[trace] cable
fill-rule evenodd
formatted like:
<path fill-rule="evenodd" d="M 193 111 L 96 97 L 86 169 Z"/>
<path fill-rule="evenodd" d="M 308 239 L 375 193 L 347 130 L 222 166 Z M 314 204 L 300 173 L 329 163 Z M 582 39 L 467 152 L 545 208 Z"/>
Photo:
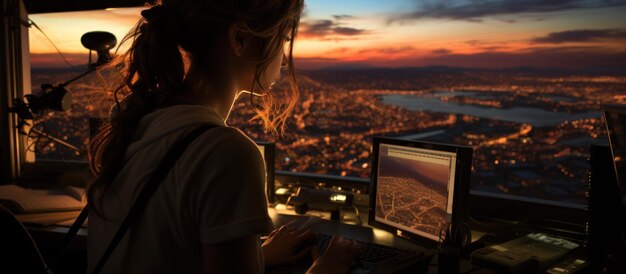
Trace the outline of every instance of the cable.
<path fill-rule="evenodd" d="M 357 219 L 357 223 L 358 225 L 362 225 L 363 224 L 362 220 L 360 216 L 360 212 L 357 206 L 355 205 L 353 205 L 353 209 L 354 208 Z"/>
<path fill-rule="evenodd" d="M 32 139 L 32 142 L 28 145 L 27 150 L 27 151 L 31 152 L 35 152 L 39 149 L 37 149 L 37 145 L 40 141 L 42 135 L 33 130 L 36 126 L 41 125 L 42 127 L 40 131 L 45 131 L 46 129 L 46 125 L 45 123 L 42 123 L 38 124 L 33 124 L 33 126 L 29 128 L 29 130 L 26 137 Z M 37 133 L 38 134 L 33 136 L 33 133 Z"/>
<path fill-rule="evenodd" d="M 446 222 L 440 227 L 439 232 L 439 243 L 443 246 L 461 248 L 467 245 L 471 242 L 471 231 L 468 225 L 463 222 L 459 223 L 451 222 Z"/>
<path fill-rule="evenodd" d="M 49 138 L 46 138 L 46 135 L 42 133 L 46 131 L 47 131 L 45 122 L 44 124 L 43 122 L 43 130 L 39 131 L 34 130 L 34 132 L 38 134 L 37 141 L 35 147 L 35 152 L 38 151 L 40 152 L 47 148 L 51 141 Z"/>
<path fill-rule="evenodd" d="M 66 58 L 63 54 L 58 48 L 52 41 L 34 21 L 30 19 L 28 19 L 28 22 L 30 26 L 34 26 L 37 30 L 39 30 L 48 41 L 56 50 L 63 60 L 70 68 L 74 68 L 74 66 L 70 63 L 68 62 Z"/>
<path fill-rule="evenodd" d="M 517 227 L 521 224 L 528 221 L 528 218 L 527 220 L 517 221 L 497 220 L 496 223 L 490 223 L 483 221 L 482 221 L 471 216 L 467 216 L 470 221 L 482 226 L 490 228 L 494 228 L 499 229 L 511 227 Z"/>
<path fill-rule="evenodd" d="M 48 143 L 52 143 L 50 142 L 53 141 L 64 146 L 73 150 L 79 153 L 83 152 L 80 149 L 73 145 L 63 140 L 50 135 L 48 133 L 34 129 L 38 134 L 42 135 L 48 139 L 49 140 Z"/>
<path fill-rule="evenodd" d="M 77 147 L 63 140 L 50 135 L 47 132 L 46 125 L 46 121 L 40 121 L 40 123 L 34 125 L 29 129 L 27 133 L 27 137 L 33 140 L 26 148 L 27 151 L 32 152 L 43 151 L 50 143 L 55 142 L 68 148 L 78 153 L 78 155 L 85 153 Z M 43 137 L 45 137 L 45 142 L 40 143 Z M 35 128 L 41 124 L 41 129 Z M 36 133 L 37 135 L 32 134 Z"/>

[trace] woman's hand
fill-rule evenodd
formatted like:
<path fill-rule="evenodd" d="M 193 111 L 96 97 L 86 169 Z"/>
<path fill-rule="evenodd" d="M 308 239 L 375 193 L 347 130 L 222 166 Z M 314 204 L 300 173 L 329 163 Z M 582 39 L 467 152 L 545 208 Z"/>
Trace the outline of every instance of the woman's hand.
<path fill-rule="evenodd" d="M 262 250 L 264 257 L 266 266 L 274 266 L 294 263 L 303 259 L 308 258 L 311 253 L 311 249 L 317 238 L 317 237 L 314 233 L 307 229 L 295 229 L 289 223 L 277 229 L 270 233 L 262 245 Z"/>
<path fill-rule="evenodd" d="M 333 236 L 324 255 L 320 256 L 316 249 L 312 254 L 315 260 L 313 264 L 306 273 L 308 274 L 326 273 L 331 274 L 344 274 L 348 272 L 352 263 L 363 251 L 356 242 L 342 238 L 337 236 Z"/>

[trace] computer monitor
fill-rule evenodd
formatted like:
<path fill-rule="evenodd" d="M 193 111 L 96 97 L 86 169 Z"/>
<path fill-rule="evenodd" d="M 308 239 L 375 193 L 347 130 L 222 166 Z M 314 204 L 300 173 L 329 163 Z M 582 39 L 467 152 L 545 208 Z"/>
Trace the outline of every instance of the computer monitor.
<path fill-rule="evenodd" d="M 259 141 L 255 141 L 257 145 L 260 150 L 265 162 L 266 170 L 266 177 L 265 190 L 269 205 L 275 203 L 275 185 L 274 181 L 275 175 L 274 173 L 275 169 L 275 144 L 270 142 Z"/>
<path fill-rule="evenodd" d="M 427 243 L 435 244 L 439 241 L 440 230 L 450 222 L 460 223 L 465 222 L 466 216 L 465 209 L 469 188 L 472 157 L 472 151 L 470 147 L 386 138 L 373 138 L 373 148 L 369 224 L 376 227 L 382 228 L 393 233 Z"/>

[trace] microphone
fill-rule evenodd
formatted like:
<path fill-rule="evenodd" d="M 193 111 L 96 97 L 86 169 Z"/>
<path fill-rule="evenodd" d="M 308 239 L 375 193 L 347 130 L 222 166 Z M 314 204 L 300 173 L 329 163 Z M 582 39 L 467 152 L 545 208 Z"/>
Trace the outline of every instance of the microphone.
<path fill-rule="evenodd" d="M 96 70 L 100 66 L 112 61 L 112 56 L 109 50 L 117 45 L 117 38 L 111 33 L 103 31 L 86 32 L 81 38 L 81 42 L 84 47 L 90 50 L 88 66 L 88 70 L 73 78 L 65 82 L 55 86 L 51 84 L 42 84 L 41 88 L 44 94 L 40 95 L 29 94 L 21 98 L 14 99 L 14 106 L 8 110 L 17 113 L 20 120 L 34 119 L 37 114 L 47 109 L 58 111 L 66 111 L 71 107 L 72 101 L 72 96 L 65 87 L 72 82 L 81 78 Z M 98 55 L 97 61 L 92 64 L 91 57 L 91 51 L 96 51 Z"/>

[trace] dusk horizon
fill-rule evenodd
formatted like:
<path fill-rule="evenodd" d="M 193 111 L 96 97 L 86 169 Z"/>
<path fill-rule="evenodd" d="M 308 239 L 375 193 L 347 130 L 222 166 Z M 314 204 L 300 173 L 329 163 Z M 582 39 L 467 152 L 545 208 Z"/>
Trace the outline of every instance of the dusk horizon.
<path fill-rule="evenodd" d="M 376 69 L 415 69 L 446 68 L 464 70 L 491 70 L 495 71 L 502 70 L 515 70 L 519 69 L 530 70 L 552 70 L 565 72 L 588 73 L 607 73 L 613 75 L 622 75 L 626 76 L 626 52 L 621 54 L 607 55 L 602 59 L 588 60 L 587 64 L 592 64 L 588 66 L 581 65 L 568 67 L 552 65 L 548 64 L 544 65 L 539 65 L 520 62 L 507 65 L 494 66 L 484 65 L 471 66 L 458 62 L 451 62 L 443 63 L 439 62 L 411 64 L 389 64 L 364 61 L 342 61 L 329 59 L 309 58 L 294 58 L 294 63 L 297 70 L 309 71 L 322 70 L 353 70 Z M 79 70 L 88 66 L 88 54 L 64 54 L 65 58 L 73 67 L 69 67 L 57 53 L 47 53 L 45 54 L 31 54 L 31 69 L 58 69 Z M 610 62 L 611 65 L 605 65 Z M 581 59 L 580 63 L 584 63 Z"/>
<path fill-rule="evenodd" d="M 626 71 L 626 20 L 622 15 L 626 13 L 626 1 L 573 0 L 549 1 L 524 0 L 512 2 L 499 0 L 479 1 L 456 0 L 446 1 L 414 1 L 396 0 L 384 1 L 345 1 L 338 3 L 328 0 L 310 0 L 307 4 L 294 45 L 294 58 L 299 69 L 310 70 L 341 66 L 346 67 L 377 67 L 389 68 L 441 66 L 488 69 L 503 69 L 519 67 L 548 68 L 558 68 L 572 70 L 595 70 L 602 69 Z M 87 62 L 87 50 L 80 43 L 81 34 L 91 31 L 110 31 L 120 41 L 140 18 L 139 12 L 145 7 L 131 8 L 117 8 L 95 11 L 34 14 L 29 16 L 51 39 L 64 54 L 71 65 L 79 65 Z M 32 27 L 30 31 L 31 41 L 30 46 L 32 67 L 62 67 L 67 65 L 41 33 Z"/>

